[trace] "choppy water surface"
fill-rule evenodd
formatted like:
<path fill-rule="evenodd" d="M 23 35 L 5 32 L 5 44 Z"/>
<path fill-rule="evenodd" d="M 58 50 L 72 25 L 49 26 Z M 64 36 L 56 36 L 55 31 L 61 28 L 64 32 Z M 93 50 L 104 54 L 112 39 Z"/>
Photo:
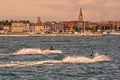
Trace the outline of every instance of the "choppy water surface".
<path fill-rule="evenodd" d="M 110 36 L 96 37 L 0 37 L 0 80 L 120 80 L 120 36 L 114 36 L 108 35 Z M 89 53 L 92 51 L 96 52 L 94 60 L 89 58 Z M 50 46 L 54 46 L 52 47 L 56 50 L 49 50 Z"/>

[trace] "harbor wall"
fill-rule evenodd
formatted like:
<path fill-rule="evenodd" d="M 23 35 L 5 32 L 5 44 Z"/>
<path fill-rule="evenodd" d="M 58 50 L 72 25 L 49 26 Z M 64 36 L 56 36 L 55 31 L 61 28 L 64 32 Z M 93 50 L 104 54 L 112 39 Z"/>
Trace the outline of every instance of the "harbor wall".
<path fill-rule="evenodd" d="M 16 37 L 21 37 L 19 36 L 23 37 L 32 36 L 35 37 L 33 36 L 40 37 L 50 37 L 48 36 L 54 37 L 59 36 L 68 37 L 66 36 L 70 37 L 69 36 L 75 37 L 73 36 L 103 36 L 103 34 L 4 34 L 0 35 L 0 37 L 4 36 L 8 37 L 6 36 L 10 37 L 9 36 L 13 37 L 11 36 Z"/>

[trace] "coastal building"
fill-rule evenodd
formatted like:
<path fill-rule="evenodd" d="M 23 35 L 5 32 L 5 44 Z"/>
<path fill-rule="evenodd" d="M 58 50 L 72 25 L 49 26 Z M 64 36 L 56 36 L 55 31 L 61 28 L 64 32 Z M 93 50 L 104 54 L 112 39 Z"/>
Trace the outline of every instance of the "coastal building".
<path fill-rule="evenodd" d="M 111 28 L 111 32 L 117 32 L 115 31 L 120 32 L 120 21 L 108 21 L 108 22 L 111 26 L 110 30 Z"/>
<path fill-rule="evenodd" d="M 3 28 L 3 26 L 4 25 L 0 24 L 0 34 L 4 34 L 5 32 Z"/>
<path fill-rule="evenodd" d="M 49 22 L 45 22 L 44 24 L 46 27 L 45 28 L 46 32 L 51 33 L 63 33 L 64 31 L 64 23 L 63 22 L 59 22 L 51 21 L 53 22 L 47 21 Z"/>
<path fill-rule="evenodd" d="M 10 33 L 11 31 L 11 26 L 10 25 L 7 25 L 3 26 L 3 29 L 5 33 Z"/>
<path fill-rule="evenodd" d="M 7 20 L 0 22 L 0 34 L 5 34 L 9 32 L 11 32 L 11 25 L 9 25 L 9 21 Z M 4 22 L 2 23 L 2 22 Z M 3 24 L 4 23 L 4 24 Z"/>
<path fill-rule="evenodd" d="M 113 32 L 119 32 L 120 30 L 120 21 L 102 21 L 95 23 L 98 24 L 98 29 L 102 31 L 103 32 L 110 32 L 108 33 Z"/>
<path fill-rule="evenodd" d="M 46 27 L 41 21 L 39 16 L 37 19 L 37 23 L 34 23 L 32 26 L 32 32 L 36 34 L 40 34 L 44 32 Z"/>
<path fill-rule="evenodd" d="M 56 23 L 52 23 L 53 31 L 55 33 L 64 33 L 65 31 L 64 30 L 64 26 L 63 22 L 54 22 Z"/>
<path fill-rule="evenodd" d="M 53 33 L 55 30 L 55 26 L 56 28 L 55 23 L 57 22 L 51 21 L 53 22 L 48 21 L 46 22 L 44 22 L 45 28 L 45 32 L 49 33 Z"/>
<path fill-rule="evenodd" d="M 0 30 L 3 30 L 3 26 L 4 25 L 0 24 Z"/>
<path fill-rule="evenodd" d="M 74 31 L 73 27 L 76 26 L 76 25 L 78 21 L 65 21 L 63 22 L 64 24 L 65 32 L 74 32 Z"/>
<path fill-rule="evenodd" d="M 42 24 L 36 24 L 38 23 L 34 24 L 33 28 L 34 26 L 33 31 L 33 32 L 37 34 L 42 34 L 40 33 L 44 32 L 45 28 L 45 25 L 41 23 Z"/>
<path fill-rule="evenodd" d="M 85 25 L 85 21 L 83 19 L 82 9 L 80 7 L 79 15 L 78 16 L 78 20 L 74 21 L 64 21 L 63 24 L 64 22 L 64 27 L 66 32 L 76 32 L 76 31 L 81 33 L 82 32 L 83 32 Z"/>
<path fill-rule="evenodd" d="M 16 21 L 12 22 L 11 28 L 11 32 L 14 33 L 25 33 L 29 32 L 30 28 L 29 30 L 30 26 L 30 24 L 28 23 L 24 23 L 21 21 Z"/>

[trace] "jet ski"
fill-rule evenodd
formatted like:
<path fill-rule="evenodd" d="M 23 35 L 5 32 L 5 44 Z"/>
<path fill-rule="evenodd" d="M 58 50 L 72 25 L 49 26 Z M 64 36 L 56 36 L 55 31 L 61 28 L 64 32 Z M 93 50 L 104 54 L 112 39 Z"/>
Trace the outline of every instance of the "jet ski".
<path fill-rule="evenodd" d="M 49 53 L 63 53 L 61 52 L 63 51 L 59 50 L 54 49 L 51 45 L 50 49 L 42 49 L 41 52 L 46 54 Z"/>
<path fill-rule="evenodd" d="M 51 45 L 50 50 L 54 50 L 52 46 Z"/>
<path fill-rule="evenodd" d="M 92 60 L 95 56 L 95 53 L 92 51 L 89 56 Z"/>

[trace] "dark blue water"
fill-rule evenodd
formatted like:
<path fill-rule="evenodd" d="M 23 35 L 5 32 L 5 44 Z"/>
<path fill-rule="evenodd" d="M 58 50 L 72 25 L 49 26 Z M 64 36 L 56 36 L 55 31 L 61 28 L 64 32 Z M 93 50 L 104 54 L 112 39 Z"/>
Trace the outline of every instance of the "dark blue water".
<path fill-rule="evenodd" d="M 120 80 L 120 36 L 114 36 L 108 35 L 110 36 L 96 37 L 0 37 L 0 80 Z M 49 49 L 51 45 L 54 48 L 62 51 L 62 54 L 41 54 L 38 49 Z M 103 61 L 101 57 L 98 59 L 102 61 L 97 61 L 98 57 L 93 61 L 92 62 L 89 58 L 89 53 L 92 51 L 97 52 L 101 55 L 104 55 Z M 68 60 L 64 63 L 64 59 L 68 56 L 70 56 Z M 14 55 L 15 53 L 19 52 L 21 50 L 21 54 Z M 104 57 L 110 58 L 110 60 L 106 61 Z M 22 54 L 22 52 L 25 53 L 27 54 Z M 29 54 L 29 53 L 33 53 L 34 54 Z M 90 61 L 91 62 L 87 62 L 85 61 Z M 30 51 L 28 50 L 33 49 Z"/>

